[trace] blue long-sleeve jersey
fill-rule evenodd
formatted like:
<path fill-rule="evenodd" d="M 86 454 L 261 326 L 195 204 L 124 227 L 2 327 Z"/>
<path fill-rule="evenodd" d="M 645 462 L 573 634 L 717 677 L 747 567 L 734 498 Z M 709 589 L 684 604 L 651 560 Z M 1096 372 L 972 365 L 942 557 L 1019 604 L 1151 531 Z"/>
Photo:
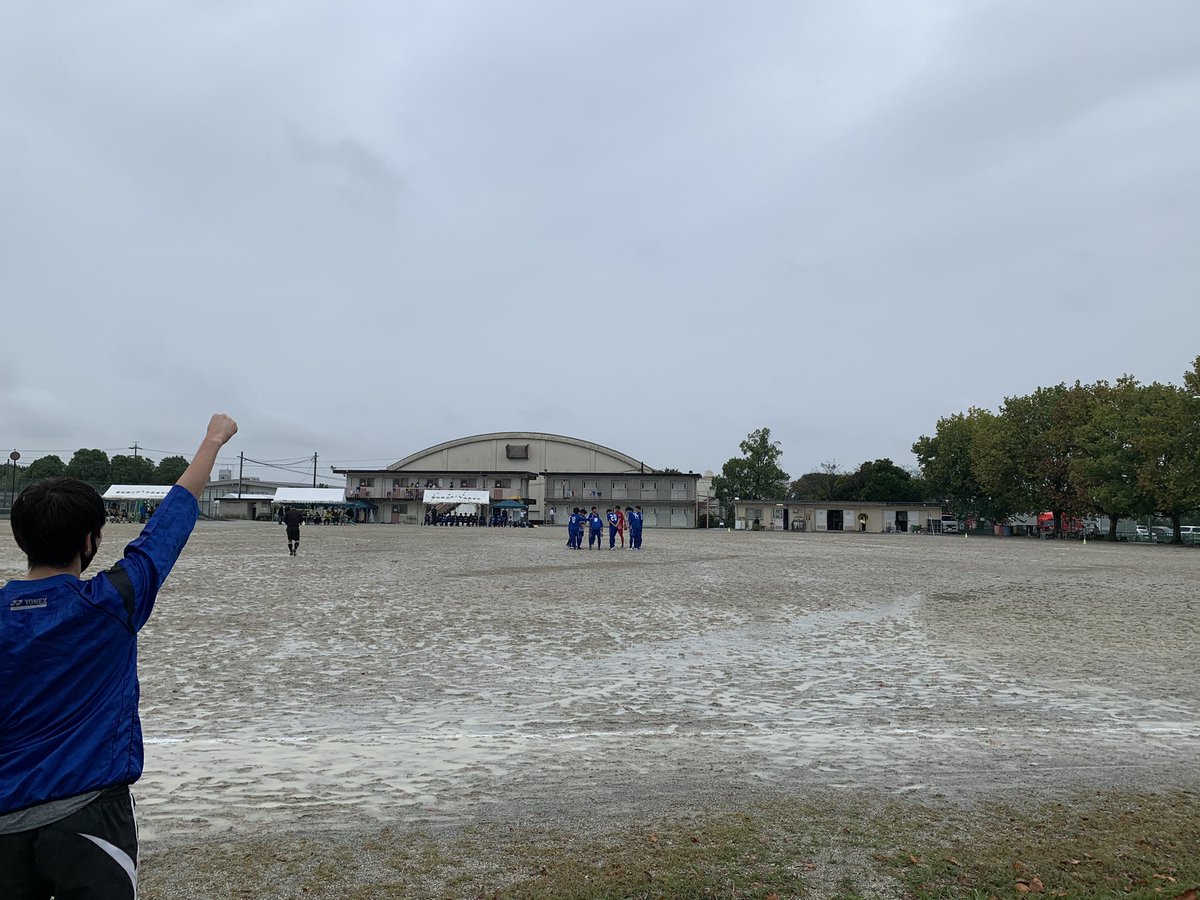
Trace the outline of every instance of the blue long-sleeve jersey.
<path fill-rule="evenodd" d="M 157 595 L 199 517 L 196 499 L 186 490 L 177 486 L 170 491 L 138 538 L 125 547 L 124 556 L 113 568 L 85 581 L 68 574 L 41 579 L 9 582 L 0 589 L 0 814 L 111 786 L 136 782 L 143 768 L 142 732 L 138 712 L 137 633 L 150 617 Z"/>

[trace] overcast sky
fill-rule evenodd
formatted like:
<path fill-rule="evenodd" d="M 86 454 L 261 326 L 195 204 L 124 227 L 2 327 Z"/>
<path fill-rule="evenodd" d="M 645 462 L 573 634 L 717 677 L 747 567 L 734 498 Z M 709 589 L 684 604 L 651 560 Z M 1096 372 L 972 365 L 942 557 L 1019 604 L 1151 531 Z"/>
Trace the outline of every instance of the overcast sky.
<path fill-rule="evenodd" d="M 670 2 L 293 2 L 5 2 L 0 5 L 0 443 L 31 457 L 88 446 L 192 453 L 211 411 L 229 411 L 242 427 L 225 454 L 277 460 L 319 453 L 321 465 L 384 465 L 432 444 L 479 432 L 537 429 L 608 444 L 653 466 L 717 470 L 751 429 L 769 426 L 793 478 L 829 459 L 848 467 L 882 456 L 912 465 L 911 443 L 940 417 L 1064 380 L 1180 380 L 1200 346 L 1200 3 L 1179 2 Z"/>

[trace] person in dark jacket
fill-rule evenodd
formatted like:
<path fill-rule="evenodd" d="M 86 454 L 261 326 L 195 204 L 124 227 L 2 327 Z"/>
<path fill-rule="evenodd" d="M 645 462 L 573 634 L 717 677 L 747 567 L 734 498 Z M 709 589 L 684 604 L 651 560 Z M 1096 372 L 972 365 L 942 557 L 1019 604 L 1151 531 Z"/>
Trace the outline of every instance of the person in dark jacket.
<path fill-rule="evenodd" d="M 296 556 L 300 541 L 300 529 L 303 519 L 303 514 L 297 508 L 287 507 L 283 519 L 286 529 L 289 555 Z"/>
<path fill-rule="evenodd" d="M 13 536 L 28 560 L 28 576 L 0 587 L 0 822 L 0 896 L 22 900 L 47 900 L 51 897 L 96 900 L 133 900 L 137 893 L 138 840 L 130 787 L 143 773 L 143 743 L 138 709 L 137 634 L 151 614 L 156 597 L 198 519 L 198 502 L 220 448 L 238 431 L 235 421 L 224 414 L 214 415 L 195 457 L 142 531 L 112 568 L 88 580 L 80 579 L 99 549 L 105 517 L 103 501 L 91 486 L 71 478 L 51 478 L 25 488 L 11 506 Z"/>

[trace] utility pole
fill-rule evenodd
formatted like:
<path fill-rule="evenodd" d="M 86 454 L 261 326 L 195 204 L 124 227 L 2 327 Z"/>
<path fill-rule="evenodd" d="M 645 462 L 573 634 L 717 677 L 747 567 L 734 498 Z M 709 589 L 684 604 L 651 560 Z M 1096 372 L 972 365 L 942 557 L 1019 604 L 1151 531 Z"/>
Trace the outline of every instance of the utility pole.
<path fill-rule="evenodd" d="M 139 448 L 138 444 L 135 440 L 135 442 L 132 446 L 128 448 L 134 451 L 134 459 L 138 458 L 138 454 Z"/>
<path fill-rule="evenodd" d="M 316 452 L 314 452 L 313 459 L 313 480 L 312 485 L 314 489 L 317 485 L 317 464 L 318 456 Z"/>
<path fill-rule="evenodd" d="M 17 471 L 17 466 L 20 455 L 18 451 L 14 449 L 10 454 L 9 458 L 12 468 L 11 483 L 9 501 L 10 519 L 11 517 L 11 510 L 15 500 L 15 483 Z"/>
<path fill-rule="evenodd" d="M 238 488 L 238 496 L 241 500 L 242 492 L 242 481 L 244 461 L 244 452 L 239 454 L 239 465 Z"/>

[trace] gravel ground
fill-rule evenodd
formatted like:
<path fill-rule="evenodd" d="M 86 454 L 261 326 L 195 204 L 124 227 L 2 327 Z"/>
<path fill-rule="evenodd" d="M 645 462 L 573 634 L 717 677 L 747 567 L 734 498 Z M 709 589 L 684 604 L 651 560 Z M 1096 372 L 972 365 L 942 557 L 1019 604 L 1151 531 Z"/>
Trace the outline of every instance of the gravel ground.
<path fill-rule="evenodd" d="M 643 551 L 567 550 L 565 528 L 523 530 L 374 526 L 305 528 L 299 557 L 287 556 L 282 528 L 268 523 L 204 523 L 198 527 L 141 637 L 142 713 L 147 746 L 145 774 L 137 786 L 147 877 L 160 886 L 158 896 L 188 896 L 181 848 L 231 845 L 269 835 L 319 835 L 333 846 L 362 846 L 353 836 L 380 827 L 413 832 L 497 823 L 598 834 L 627 822 L 712 813 L 725 807 L 825 792 L 912 798 L 951 806 L 1015 793 L 1044 800 L 1086 789 L 1149 790 L 1196 787 L 1200 750 L 1200 689 L 1194 674 L 1200 627 L 1200 551 L 1190 548 L 916 535 L 758 534 L 647 529 Z M 136 528 L 108 526 L 99 564 L 115 559 Z M 0 576 L 20 574 L 21 557 L 7 534 L 0 546 Z M 365 849 L 355 865 L 372 865 Z"/>

